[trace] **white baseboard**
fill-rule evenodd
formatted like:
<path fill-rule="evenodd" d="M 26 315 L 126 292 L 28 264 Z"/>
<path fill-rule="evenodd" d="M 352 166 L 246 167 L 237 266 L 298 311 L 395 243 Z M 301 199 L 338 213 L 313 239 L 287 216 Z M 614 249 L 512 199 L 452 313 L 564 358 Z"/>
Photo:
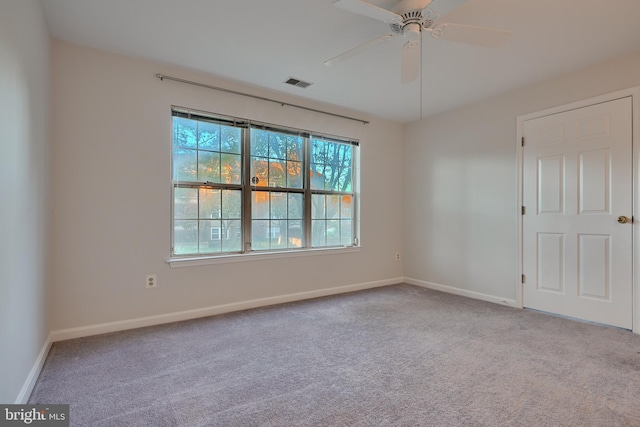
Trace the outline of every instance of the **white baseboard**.
<path fill-rule="evenodd" d="M 159 315 L 74 328 L 52 331 L 47 338 L 22 388 L 15 401 L 16 404 L 25 404 L 29 399 L 53 342 L 101 334 L 198 318 L 278 304 L 357 291 L 401 283 L 405 283 L 426 288 L 513 307 L 518 307 L 516 301 L 444 285 L 428 282 L 406 277 L 401 277 L 390 279 L 362 283 L 258 299 Z"/>
<path fill-rule="evenodd" d="M 412 278 L 404 277 L 402 282 L 417 286 L 440 291 L 453 294 L 503 305 L 504 305 L 516 308 L 520 308 L 515 299 L 507 299 L 490 295 L 467 290 L 450 286 L 433 283 Z"/>
<path fill-rule="evenodd" d="M 338 294 L 402 283 L 402 277 L 390 279 L 349 285 L 309 291 L 245 301 L 165 314 L 112 322 L 53 331 L 50 336 L 52 342 L 138 328 L 204 317 L 272 305 Z"/>
<path fill-rule="evenodd" d="M 31 394 L 45 362 L 53 341 L 52 340 L 52 334 L 50 333 L 45 341 L 37 358 L 15 401 L 15 404 L 26 404 Z"/>

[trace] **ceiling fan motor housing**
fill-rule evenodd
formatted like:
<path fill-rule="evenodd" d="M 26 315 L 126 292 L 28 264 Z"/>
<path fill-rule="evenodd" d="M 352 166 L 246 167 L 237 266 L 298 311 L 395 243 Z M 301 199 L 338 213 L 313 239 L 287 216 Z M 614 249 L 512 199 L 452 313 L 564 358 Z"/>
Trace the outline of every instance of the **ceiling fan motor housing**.
<path fill-rule="evenodd" d="M 402 21 L 389 24 L 394 33 L 403 35 L 413 40 L 420 32 L 422 28 L 430 28 L 435 20 L 437 19 L 437 15 L 427 7 L 431 2 L 431 0 L 403 0 L 394 9 L 402 19 Z"/>

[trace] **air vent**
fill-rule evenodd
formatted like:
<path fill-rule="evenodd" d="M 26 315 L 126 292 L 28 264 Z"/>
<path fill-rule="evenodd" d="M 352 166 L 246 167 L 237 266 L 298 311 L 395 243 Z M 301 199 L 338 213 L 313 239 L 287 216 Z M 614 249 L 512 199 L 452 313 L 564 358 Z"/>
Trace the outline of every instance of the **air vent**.
<path fill-rule="evenodd" d="M 296 78 L 292 77 L 289 77 L 284 83 L 295 86 L 303 88 L 306 88 L 312 84 L 313 83 L 306 82 Z"/>

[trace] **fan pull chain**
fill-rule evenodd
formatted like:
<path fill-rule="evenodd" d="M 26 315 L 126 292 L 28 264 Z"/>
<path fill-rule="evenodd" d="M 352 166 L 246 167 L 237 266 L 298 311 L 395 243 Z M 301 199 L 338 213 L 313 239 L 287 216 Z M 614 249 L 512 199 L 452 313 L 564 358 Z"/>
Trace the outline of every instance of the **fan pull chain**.
<path fill-rule="evenodd" d="M 424 78 L 423 73 L 423 52 L 424 46 L 423 35 L 424 31 L 421 31 L 420 34 L 421 39 L 420 48 L 420 103 L 420 120 L 424 119 L 423 118 L 423 82 Z"/>

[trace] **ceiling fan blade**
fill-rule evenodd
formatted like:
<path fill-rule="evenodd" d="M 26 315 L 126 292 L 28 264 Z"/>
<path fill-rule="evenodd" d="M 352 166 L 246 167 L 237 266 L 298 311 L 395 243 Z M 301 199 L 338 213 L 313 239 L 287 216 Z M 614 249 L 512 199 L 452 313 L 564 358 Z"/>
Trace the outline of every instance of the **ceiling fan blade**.
<path fill-rule="evenodd" d="M 330 66 L 345 60 L 354 56 L 372 47 L 386 42 L 394 36 L 393 32 L 385 35 L 365 43 L 349 50 L 339 55 L 324 62 L 325 66 Z"/>
<path fill-rule="evenodd" d="M 509 31 L 473 26 L 447 23 L 441 24 L 433 28 L 432 35 L 436 38 L 440 38 L 451 41 L 464 43 L 486 47 L 499 47 L 505 44 L 511 33 Z"/>
<path fill-rule="evenodd" d="M 457 8 L 469 0 L 435 0 L 429 4 L 429 8 L 430 8 L 436 12 L 441 16 L 445 16 L 448 13 Z"/>
<path fill-rule="evenodd" d="M 419 38 L 415 40 L 410 40 L 403 45 L 402 52 L 401 79 L 402 83 L 410 83 L 418 78 L 420 70 L 420 62 L 421 44 Z"/>
<path fill-rule="evenodd" d="M 403 21 L 402 18 L 398 15 L 388 10 L 379 7 L 361 0 L 339 0 L 334 3 L 334 6 L 341 8 L 348 11 L 372 18 L 389 24 Z"/>

